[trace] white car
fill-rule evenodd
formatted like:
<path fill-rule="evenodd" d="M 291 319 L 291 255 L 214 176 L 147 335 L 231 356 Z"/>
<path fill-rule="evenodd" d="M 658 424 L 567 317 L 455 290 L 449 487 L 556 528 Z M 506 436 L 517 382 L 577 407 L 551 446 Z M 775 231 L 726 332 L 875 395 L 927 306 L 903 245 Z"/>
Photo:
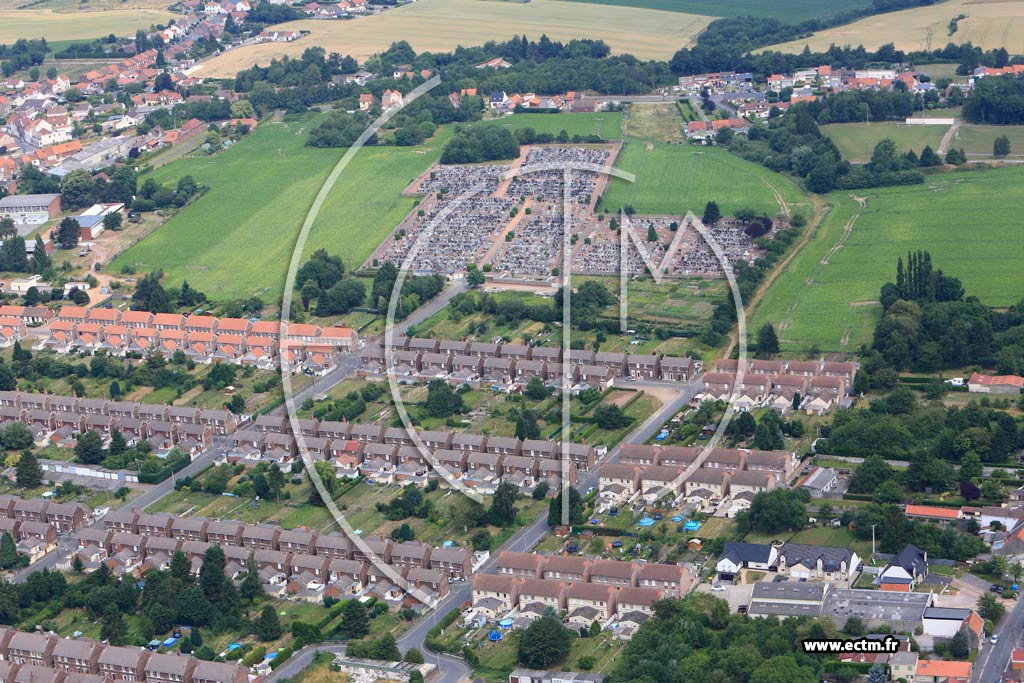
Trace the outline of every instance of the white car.
<path fill-rule="evenodd" d="M 995 645 L 998 641 L 998 637 L 999 638 L 998 634 L 997 634 L 990 636 L 990 643 Z"/>
<path fill-rule="evenodd" d="M 725 591 L 726 589 L 724 585 L 718 584 L 714 584 L 711 588 L 712 591 Z"/>

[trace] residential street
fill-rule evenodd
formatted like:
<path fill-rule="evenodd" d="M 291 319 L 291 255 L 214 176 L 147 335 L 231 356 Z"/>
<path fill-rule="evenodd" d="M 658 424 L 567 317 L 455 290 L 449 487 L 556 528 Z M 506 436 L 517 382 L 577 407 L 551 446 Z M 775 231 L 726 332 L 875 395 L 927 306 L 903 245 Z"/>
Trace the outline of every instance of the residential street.
<path fill-rule="evenodd" d="M 986 641 L 975 663 L 973 680 L 977 683 L 999 683 L 1002 679 L 1003 672 L 1008 668 L 1012 650 L 1016 647 L 1024 628 L 1024 601 L 1016 601 L 1008 612 L 996 632 L 999 636 L 998 642 L 993 645 L 990 641 Z"/>
<path fill-rule="evenodd" d="M 450 593 L 437 607 L 415 622 L 397 643 L 403 652 L 412 646 L 420 649 L 427 660 L 438 665 L 439 673 L 435 683 L 457 683 L 470 675 L 471 669 L 462 658 L 431 652 L 425 646 L 426 633 L 446 614 L 472 600 L 472 582 L 468 580 L 451 584 Z M 629 435 L 622 443 L 643 443 L 656 434 L 660 427 L 688 403 L 702 385 L 698 379 L 682 385 L 664 382 L 632 382 L 626 386 L 639 389 L 671 390 L 678 393 Z M 215 437 L 213 446 L 195 458 L 186 468 L 167 480 L 151 488 L 121 508 L 142 510 L 158 501 L 172 491 L 177 478 L 197 475 L 212 464 L 219 453 L 231 445 L 228 437 Z M 548 531 L 547 518 L 543 516 L 510 537 L 502 547 L 493 550 L 491 556 L 478 570 L 485 573 L 493 571 L 499 554 L 502 550 L 528 552 L 540 542 Z M 296 405 L 310 397 L 326 392 L 352 374 L 359 365 L 359 355 L 353 355 L 343 359 L 335 369 L 310 386 L 296 393 L 294 399 Z M 344 652 L 344 644 L 326 643 L 315 646 L 309 646 L 296 653 L 283 665 L 267 678 L 271 682 L 292 677 L 310 665 L 316 651 Z M 409 328 L 441 310 L 455 294 L 466 290 L 466 282 L 461 280 L 454 283 L 440 295 L 395 327 L 396 334 L 402 334 Z M 23 582 L 31 572 L 46 568 L 51 569 L 66 559 L 77 543 L 73 537 L 65 537 L 56 549 L 31 566 L 13 575 L 13 581 Z M 576 488 L 583 494 L 597 485 L 599 465 L 618 460 L 620 447 L 616 446 L 599 460 L 596 467 L 579 476 Z M 274 409 L 274 414 L 285 414 L 285 404 Z"/>
<path fill-rule="evenodd" d="M 399 648 L 403 651 L 411 647 L 418 647 L 427 659 L 436 663 L 445 669 L 442 676 L 438 679 L 440 683 L 457 683 L 462 675 L 468 675 L 470 670 L 463 660 L 432 653 L 426 648 L 425 641 L 428 632 L 438 620 L 453 609 L 458 608 L 472 599 L 472 584 L 470 579 L 464 582 L 451 584 L 449 595 L 432 611 L 417 621 L 399 640 Z M 652 437 L 664 423 L 689 402 L 700 386 L 700 382 L 694 381 L 684 385 L 678 385 L 680 392 L 675 399 L 667 403 L 625 439 L 623 443 L 642 443 Z M 493 550 L 490 558 L 477 571 L 483 573 L 491 573 L 496 565 L 498 555 L 501 551 L 526 552 L 531 550 L 542 540 L 548 529 L 546 516 L 542 516 L 532 524 L 519 530 L 499 548 Z M 597 471 L 601 464 L 617 461 L 620 448 L 615 447 L 599 461 L 597 466 L 577 479 L 577 489 L 584 493 L 592 486 L 596 486 L 598 478 Z"/>

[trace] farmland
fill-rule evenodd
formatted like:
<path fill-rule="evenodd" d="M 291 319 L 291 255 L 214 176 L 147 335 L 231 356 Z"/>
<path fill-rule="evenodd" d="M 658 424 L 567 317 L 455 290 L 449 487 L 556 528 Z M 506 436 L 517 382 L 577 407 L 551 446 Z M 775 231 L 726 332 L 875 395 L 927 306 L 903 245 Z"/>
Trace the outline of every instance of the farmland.
<path fill-rule="evenodd" d="M 968 41 L 987 50 L 1004 46 L 1012 54 L 1024 51 L 1024 3 L 974 0 L 952 0 L 932 5 L 867 17 L 852 23 L 824 30 L 809 37 L 769 47 L 764 49 L 798 53 L 807 45 L 813 51 L 826 51 L 830 44 L 855 46 L 861 45 L 872 51 L 885 43 L 894 43 L 896 49 L 909 51 L 940 47 L 948 42 L 960 44 Z M 958 22 L 958 31 L 952 36 L 947 35 L 949 20 L 961 14 L 968 16 Z"/>
<path fill-rule="evenodd" d="M 593 4 L 637 7 L 656 10 L 683 12 L 721 17 L 750 16 L 773 17 L 785 22 L 799 22 L 812 17 L 824 17 L 837 11 L 861 8 L 870 4 L 864 0 L 851 0 L 850 2 L 829 4 L 810 0 L 570 0 L 577 2 L 584 2 Z"/>
<path fill-rule="evenodd" d="M 1006 306 L 1018 301 L 1021 294 L 1016 282 L 1004 274 L 1014 272 L 1024 253 L 1024 247 L 1016 236 L 1019 215 L 1024 211 L 1024 197 L 1013 190 L 1022 182 L 1022 169 L 1015 167 L 980 171 L 966 171 L 931 177 L 924 185 L 863 190 L 864 208 L 849 194 L 836 193 L 826 196 L 833 206 L 808 243 L 769 288 L 747 329 L 755 329 L 768 320 L 777 326 L 783 350 L 793 354 L 815 346 L 824 351 L 854 351 L 861 344 L 870 342 L 872 330 L 880 311 L 877 301 L 879 287 L 894 276 L 896 259 L 910 249 L 928 249 L 936 266 L 961 279 L 968 294 L 978 296 L 985 305 Z M 964 226 L 968 221 L 974 227 L 968 235 Z M 1004 198 L 999 202 L 990 201 L 995 196 Z"/>
<path fill-rule="evenodd" d="M 805 196 L 791 180 L 753 163 L 742 160 L 719 148 L 631 141 L 624 146 L 616 162 L 616 167 L 637 174 L 635 184 L 615 177 L 602 199 L 603 208 L 614 211 L 625 205 L 631 205 L 640 213 L 679 214 L 691 210 L 700 215 L 708 200 L 717 200 L 724 215 L 748 207 L 774 215 L 781 210 L 772 188 L 780 194 L 785 202 L 791 204 L 805 201 Z"/>
<path fill-rule="evenodd" d="M 948 130 L 948 126 L 907 125 L 894 122 L 881 122 L 879 123 L 841 123 L 821 126 L 821 131 L 833 141 L 844 158 L 854 163 L 863 163 L 869 161 L 875 146 L 883 139 L 890 138 L 896 142 L 900 153 L 912 150 L 918 155 L 927 144 L 937 151 L 944 133 Z"/>
<path fill-rule="evenodd" d="M 528 3 L 484 2 L 477 0 L 420 0 L 377 14 L 348 21 L 301 20 L 278 25 L 279 30 L 309 31 L 311 35 L 290 43 L 267 43 L 234 49 L 206 63 L 201 73 L 205 77 L 226 77 L 256 63 L 265 64 L 275 57 L 300 55 L 307 47 L 315 46 L 362 60 L 385 49 L 396 39 L 404 39 L 418 52 L 451 50 L 460 45 L 479 45 L 489 40 L 504 40 L 523 34 L 535 39 L 544 33 L 553 40 L 567 40 L 575 38 L 601 38 L 617 53 L 630 53 L 645 59 L 670 57 L 679 48 L 690 43 L 710 21 L 710 17 L 683 13 L 600 5 L 572 4 L 555 0 L 534 0 Z"/>
<path fill-rule="evenodd" d="M 280 297 L 294 241 L 309 206 L 328 173 L 342 155 L 342 150 L 304 148 L 305 132 L 318 121 L 313 117 L 296 122 L 276 123 L 260 126 L 247 140 L 214 157 L 190 157 L 153 171 L 152 178 L 170 184 L 187 173 L 211 188 L 206 195 L 184 209 L 153 234 L 121 255 L 111 266 L 115 270 L 127 265 L 144 269 L 163 268 L 171 283 L 187 278 L 191 284 L 221 300 L 257 295 L 269 301 Z M 324 204 L 306 245 L 307 253 L 322 246 L 340 254 L 349 268 L 357 268 L 411 209 L 415 200 L 399 196 L 403 188 L 437 158 L 451 129 L 443 129 L 425 147 L 368 147 L 356 155 Z"/>
<path fill-rule="evenodd" d="M 83 40 L 105 36 L 111 33 L 118 35 L 134 34 L 137 29 L 148 29 L 155 24 L 165 24 L 178 15 L 166 11 L 153 9 L 121 9 L 102 11 L 57 12 L 50 9 L 31 9 L 15 10 L 0 10 L 0 43 L 13 42 L 20 38 L 34 38 L 45 37 L 48 41 Z"/>

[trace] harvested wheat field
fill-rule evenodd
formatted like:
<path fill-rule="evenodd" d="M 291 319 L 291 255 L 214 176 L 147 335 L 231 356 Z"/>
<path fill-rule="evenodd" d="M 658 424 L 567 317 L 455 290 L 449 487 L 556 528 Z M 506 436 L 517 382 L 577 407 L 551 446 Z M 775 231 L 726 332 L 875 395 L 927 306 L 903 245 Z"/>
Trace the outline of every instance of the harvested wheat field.
<path fill-rule="evenodd" d="M 346 21 L 318 20 L 301 20 L 278 25 L 275 29 L 309 31 L 310 35 L 290 43 L 267 43 L 237 48 L 207 62 L 199 73 L 206 77 L 226 77 L 255 64 L 267 64 L 273 57 L 298 56 L 309 46 L 323 47 L 328 53 L 350 54 L 360 61 L 385 49 L 395 40 L 405 40 L 417 51 L 448 51 L 460 45 L 479 45 L 489 40 L 506 40 L 517 34 L 536 39 L 545 34 L 553 40 L 592 38 L 605 40 L 615 53 L 630 53 L 645 59 L 655 58 L 666 59 L 681 47 L 690 44 L 713 18 L 685 13 L 541 0 L 524 3 L 491 2 L 478 0 L 419 0 L 378 14 Z"/>
<path fill-rule="evenodd" d="M 137 29 L 146 29 L 155 24 L 166 24 L 170 19 L 181 16 L 166 11 L 151 9 L 125 9 L 94 11 L 78 11 L 60 12 L 49 9 L 0 10 L 0 43 L 13 42 L 20 38 L 34 38 L 45 37 L 48 41 L 87 40 L 112 34 L 119 35 L 134 35 Z"/>
<path fill-rule="evenodd" d="M 872 16 L 849 24 L 822 31 L 807 38 L 772 46 L 765 49 L 799 53 L 806 44 L 814 51 L 825 51 L 830 44 L 845 45 L 863 45 L 868 49 L 875 49 L 886 43 L 894 43 L 897 49 L 907 51 L 924 49 L 930 45 L 932 49 L 940 48 L 950 42 L 960 44 L 968 41 L 987 50 L 1004 46 L 1012 54 L 1024 53 L 1024 0 L 952 0 L 924 7 Z M 967 17 L 958 21 L 956 34 L 950 36 L 948 30 L 950 20 L 960 15 Z"/>

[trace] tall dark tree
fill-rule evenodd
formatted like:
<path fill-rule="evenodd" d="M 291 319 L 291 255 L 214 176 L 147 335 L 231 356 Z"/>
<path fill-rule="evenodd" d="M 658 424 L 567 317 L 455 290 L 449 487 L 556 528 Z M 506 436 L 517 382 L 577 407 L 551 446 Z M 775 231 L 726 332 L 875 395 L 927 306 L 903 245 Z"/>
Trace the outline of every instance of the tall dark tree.
<path fill-rule="evenodd" d="M 492 502 L 489 514 L 492 524 L 499 526 L 509 526 L 515 523 L 516 517 L 515 502 L 518 496 L 518 487 L 506 482 L 500 483 L 492 497 Z"/>
<path fill-rule="evenodd" d="M 364 637 L 369 631 L 369 619 L 365 605 L 355 599 L 349 599 L 342 609 L 342 621 L 338 628 L 338 633 L 344 637 L 350 639 L 356 639 Z"/>
<path fill-rule="evenodd" d="M 16 466 L 16 481 L 19 486 L 25 488 L 33 488 L 40 485 L 43 479 L 43 471 L 35 455 L 30 451 L 26 450 L 21 455 Z"/>
<path fill-rule="evenodd" d="M 254 626 L 257 636 L 264 641 L 270 641 L 279 638 L 282 634 L 282 628 L 275 608 L 270 605 L 266 605 L 261 612 Z"/>
<path fill-rule="evenodd" d="M 107 612 L 102 618 L 101 625 L 100 638 L 108 642 L 112 645 L 124 645 L 127 641 L 127 628 L 120 610 L 114 609 Z"/>
<path fill-rule="evenodd" d="M 225 585 L 227 580 L 225 575 L 226 559 L 223 549 L 217 545 L 211 545 L 204 554 L 199 574 L 199 584 L 205 597 L 213 604 L 217 604 L 223 599 L 226 589 Z"/>
<path fill-rule="evenodd" d="M 191 563 L 185 553 L 179 550 L 173 553 L 171 559 L 169 569 L 170 574 L 183 586 L 191 585 L 193 582 Z"/>
<path fill-rule="evenodd" d="M 520 664 L 529 668 L 543 670 L 564 661 L 568 656 L 572 642 L 571 632 L 565 627 L 556 615 L 546 615 L 530 624 L 520 635 L 517 647 L 517 658 Z"/>
<path fill-rule="evenodd" d="M 280 493 L 286 482 L 283 472 L 279 469 L 276 463 L 271 463 L 266 472 L 266 478 L 268 485 L 279 502 L 280 499 Z"/>
<path fill-rule="evenodd" d="M 721 218 L 721 212 L 718 204 L 714 201 L 708 201 L 703 214 L 702 221 L 706 226 L 715 226 Z"/>
<path fill-rule="evenodd" d="M 78 436 L 75 448 L 76 459 L 83 464 L 99 464 L 104 458 L 102 439 L 96 431 L 90 429 Z"/>
<path fill-rule="evenodd" d="M 574 525 L 583 524 L 586 520 L 585 511 L 582 498 L 574 486 L 569 486 L 568 490 L 569 494 L 569 514 L 568 518 L 569 524 Z M 561 490 L 549 501 L 548 526 L 558 526 L 563 524 L 563 491 Z"/>
<path fill-rule="evenodd" d="M 10 569 L 18 566 L 20 559 L 14 539 L 10 532 L 4 532 L 0 539 L 0 568 L 6 569 Z"/>
<path fill-rule="evenodd" d="M 246 562 L 246 573 L 239 587 L 240 595 L 245 599 L 251 602 L 260 597 L 265 593 L 260 578 L 257 564 L 254 557 L 254 552 L 250 552 Z"/>
<path fill-rule="evenodd" d="M 56 241 L 59 246 L 64 249 L 70 249 L 74 247 L 78 244 L 81 234 L 81 226 L 75 218 L 71 217 L 67 217 L 62 220 L 58 228 Z"/>
<path fill-rule="evenodd" d="M 761 357 L 766 358 L 770 358 L 778 354 L 780 349 L 779 342 L 774 326 L 770 322 L 766 322 L 759 328 L 757 338 L 757 354 Z"/>
<path fill-rule="evenodd" d="M 993 149 L 993 155 L 997 157 L 1007 157 L 1011 152 L 1011 144 L 1008 136 L 1004 135 L 1000 135 L 994 140 Z"/>

